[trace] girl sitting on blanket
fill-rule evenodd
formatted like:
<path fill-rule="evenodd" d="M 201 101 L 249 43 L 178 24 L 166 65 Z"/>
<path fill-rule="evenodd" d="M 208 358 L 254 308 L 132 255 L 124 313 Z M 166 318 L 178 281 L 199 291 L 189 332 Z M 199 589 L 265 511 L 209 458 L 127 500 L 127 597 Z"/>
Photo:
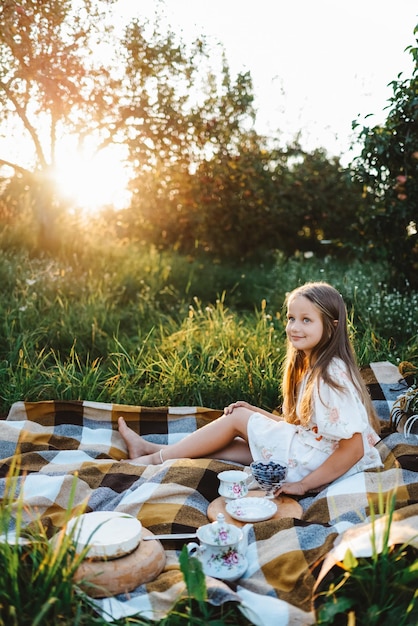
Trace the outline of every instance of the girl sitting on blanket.
<path fill-rule="evenodd" d="M 123 418 L 119 418 L 119 431 L 127 446 L 129 458 L 138 464 L 158 464 L 169 459 L 211 457 L 248 465 L 253 460 L 274 458 L 288 466 L 287 482 L 275 493 L 301 495 L 319 488 L 343 476 L 367 469 L 381 466 L 381 459 L 375 445 L 378 440 L 379 424 L 368 393 L 356 364 L 348 334 L 346 308 L 339 292 L 325 282 L 306 283 L 293 291 L 287 296 L 287 350 L 282 387 L 284 401 L 282 416 L 275 415 L 242 401 L 235 402 L 226 407 L 222 416 L 173 444 L 163 446 L 144 439 L 127 426 Z"/>

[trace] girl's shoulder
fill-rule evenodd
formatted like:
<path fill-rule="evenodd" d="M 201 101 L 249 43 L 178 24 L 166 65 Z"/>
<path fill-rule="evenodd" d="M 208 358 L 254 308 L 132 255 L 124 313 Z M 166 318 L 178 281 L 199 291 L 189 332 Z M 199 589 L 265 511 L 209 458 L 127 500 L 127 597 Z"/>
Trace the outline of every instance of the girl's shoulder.
<path fill-rule="evenodd" d="M 342 375 L 346 376 L 349 372 L 349 367 L 341 358 L 337 357 L 333 357 L 329 364 L 327 368 L 329 374 L 333 376 L 333 377 Z"/>
<path fill-rule="evenodd" d="M 327 366 L 327 377 L 329 381 L 327 385 L 322 377 L 319 380 L 319 385 L 320 387 L 329 385 L 336 390 L 340 390 L 349 388 L 350 389 L 354 387 L 355 374 L 350 371 L 350 366 L 339 357 L 334 357 Z"/>

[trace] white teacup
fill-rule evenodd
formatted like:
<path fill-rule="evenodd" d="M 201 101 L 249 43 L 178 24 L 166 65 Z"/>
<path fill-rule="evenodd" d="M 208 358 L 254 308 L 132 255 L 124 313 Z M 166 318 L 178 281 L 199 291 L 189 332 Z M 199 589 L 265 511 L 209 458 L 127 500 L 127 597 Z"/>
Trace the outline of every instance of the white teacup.
<path fill-rule="evenodd" d="M 229 500 L 245 497 L 248 493 L 249 487 L 249 483 L 253 481 L 252 476 L 241 470 L 228 470 L 217 474 L 220 481 L 219 489 L 218 490 L 219 494 Z"/>
<path fill-rule="evenodd" d="M 200 543 L 187 543 L 188 553 L 198 558 L 202 564 L 203 570 L 208 576 L 228 581 L 234 581 L 241 577 L 246 571 L 248 564 L 246 555 L 248 543 L 248 532 L 252 525 L 247 523 L 244 527 L 239 528 L 232 524 L 226 524 L 224 514 L 218 514 L 216 521 L 200 527 L 196 533 Z"/>

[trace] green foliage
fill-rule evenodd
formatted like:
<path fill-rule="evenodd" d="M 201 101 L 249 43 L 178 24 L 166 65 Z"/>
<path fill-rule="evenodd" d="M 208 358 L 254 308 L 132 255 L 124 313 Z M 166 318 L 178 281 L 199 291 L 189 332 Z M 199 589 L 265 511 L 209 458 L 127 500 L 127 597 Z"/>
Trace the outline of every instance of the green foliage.
<path fill-rule="evenodd" d="M 207 592 L 205 582 L 205 577 L 200 560 L 188 554 L 187 545 L 184 545 L 179 557 L 180 566 L 185 582 L 189 598 L 194 598 L 199 602 L 204 602 L 207 598 Z"/>
<path fill-rule="evenodd" d="M 208 595 L 205 578 L 200 561 L 195 557 L 189 556 L 187 546 L 183 546 L 179 556 L 180 566 L 186 586 L 186 596 L 178 601 L 167 616 L 159 622 L 160 626 L 200 626 L 247 626 L 251 624 L 236 608 L 235 603 L 227 603 L 223 606 L 219 607 L 212 605 L 207 601 Z"/>
<path fill-rule="evenodd" d="M 21 252 L 3 254 L 0 258 L 0 279 L 2 286 L 0 305 L 0 392 L 2 414 L 17 400 L 79 399 L 149 405 L 199 405 L 222 408 L 239 397 L 270 410 L 280 404 L 280 371 L 285 349 L 283 302 L 288 291 L 309 280 L 327 280 L 341 292 L 347 304 L 354 343 L 360 364 L 387 359 L 393 362 L 417 359 L 418 293 L 401 294 L 386 285 L 387 272 L 381 265 L 349 264 L 330 258 L 278 257 L 269 264 L 248 264 L 238 267 L 224 263 L 214 265 L 207 259 L 191 260 L 176 253 L 161 252 L 144 246 L 114 246 L 108 249 L 96 242 L 78 254 L 55 260 L 31 258 Z"/>
<path fill-rule="evenodd" d="M 360 217 L 364 224 L 365 234 L 376 257 L 385 256 L 391 265 L 391 285 L 402 289 L 406 287 L 416 289 L 418 285 L 418 255 L 417 220 L 418 172 L 418 46 L 409 48 L 413 63 L 411 78 L 404 78 L 400 75 L 391 83 L 393 94 L 389 101 L 387 118 L 384 124 L 371 127 L 363 127 L 358 137 L 364 145 L 360 156 L 353 164 L 355 176 L 364 186 L 364 192 L 370 196 L 372 203 L 366 207 L 366 212 Z M 418 26 L 414 32 L 418 33 Z"/>
<path fill-rule="evenodd" d="M 386 520 L 380 549 L 376 535 L 376 514 L 373 506 L 371 506 L 371 533 L 372 553 L 370 557 L 355 557 L 351 551 L 347 551 L 342 562 L 335 565 L 331 583 L 327 577 L 322 582 L 316 600 L 317 625 L 341 626 L 354 624 L 358 626 L 391 626 L 395 624 L 402 626 L 411 626 L 418 622 L 418 562 L 416 549 L 409 544 L 391 545 L 389 539 L 396 498 L 395 494 L 387 504 Z M 380 516 L 385 511 L 380 510 Z"/>
<path fill-rule="evenodd" d="M 342 167 L 338 158 L 328 158 L 324 151 L 318 149 L 310 153 L 301 153 L 291 168 L 288 193 L 290 206 L 283 219 L 287 226 L 289 242 L 287 247 L 280 248 L 291 254 L 297 249 L 312 251 L 321 256 L 329 254 L 349 257 L 354 249 L 360 248 L 364 254 L 365 244 L 357 220 L 357 215 L 361 201 L 361 186 L 352 180 L 349 170 Z M 291 219 L 296 222 L 293 225 Z"/>
<path fill-rule="evenodd" d="M 212 258 L 237 261 L 271 258 L 278 249 L 289 257 L 299 250 L 312 251 L 322 256 L 331 252 L 346 256 L 362 245 L 361 229 L 357 227 L 356 218 L 361 200 L 361 186 L 353 182 L 348 171 L 342 168 L 338 159 L 329 159 L 321 149 L 307 154 L 297 145 L 283 149 L 267 147 L 267 141 L 254 133 L 242 131 L 238 142 L 231 137 L 227 147 L 214 139 L 211 145 L 212 157 L 201 161 L 193 172 L 177 164 L 169 164 L 153 172 L 140 172 L 136 181 L 138 191 L 130 209 L 121 216 L 124 236 L 152 242 L 162 249 L 174 247 L 193 256 L 198 250 L 208 253 Z M 231 93 L 228 98 L 232 102 L 236 94 Z"/>
<path fill-rule="evenodd" d="M 76 554 L 71 534 L 66 535 L 65 526 L 52 541 L 48 538 L 47 532 L 35 512 L 27 510 L 23 507 L 21 494 L 22 479 L 18 478 L 17 463 L 15 463 L 6 479 L 6 487 L 0 503 L 0 532 L 8 537 L 8 541 L 0 541 L 0 626 L 81 626 L 104 623 L 96 615 L 91 600 L 73 582 L 73 577 L 86 553 Z"/>

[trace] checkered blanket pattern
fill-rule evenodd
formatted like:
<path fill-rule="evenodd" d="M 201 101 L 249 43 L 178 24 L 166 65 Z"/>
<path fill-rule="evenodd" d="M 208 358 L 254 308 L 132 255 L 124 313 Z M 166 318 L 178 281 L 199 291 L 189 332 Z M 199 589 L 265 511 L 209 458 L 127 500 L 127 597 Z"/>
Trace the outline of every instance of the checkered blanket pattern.
<path fill-rule="evenodd" d="M 0 422 L 0 495 L 4 492 L 5 479 L 13 459 L 18 457 L 20 468 L 20 488 L 29 511 L 37 511 L 52 533 L 64 523 L 73 481 L 77 483 L 71 512 L 75 514 L 85 506 L 87 511 L 122 511 L 137 517 L 145 527 L 155 533 L 190 532 L 208 522 L 206 515 L 208 504 L 218 496 L 218 472 L 239 466 L 224 461 L 203 459 L 167 461 L 157 466 L 136 466 L 126 461 L 126 448 L 116 428 L 117 417 L 122 414 L 130 426 L 139 433 L 156 441 L 172 442 L 219 416 L 222 412 L 198 407 L 150 408 L 88 402 L 50 402 L 18 402 L 12 406 L 7 419 Z M 331 548 L 337 535 L 352 525 L 364 521 L 369 513 L 370 500 L 377 502 L 380 494 L 396 490 L 398 515 L 418 515 L 418 438 L 414 435 L 408 438 L 399 433 L 391 433 L 378 444 L 384 465 L 383 470 L 364 472 L 336 482 L 317 494 L 310 494 L 300 500 L 303 510 L 302 519 L 288 518 L 255 523 L 249 534 L 249 569 L 235 585 L 207 578 L 209 596 L 214 603 L 237 601 L 242 610 L 255 624 L 263 626 L 313 625 L 312 590 L 323 558 Z M 178 561 L 179 544 L 166 542 L 167 565 L 157 579 L 136 589 L 127 596 L 121 595 L 96 601 L 99 611 L 110 620 L 139 613 L 156 621 L 166 614 L 184 588 Z M 396 368 L 387 363 L 373 369 L 373 365 L 364 375 L 383 422 L 389 420 L 390 406 L 402 390 Z"/>

